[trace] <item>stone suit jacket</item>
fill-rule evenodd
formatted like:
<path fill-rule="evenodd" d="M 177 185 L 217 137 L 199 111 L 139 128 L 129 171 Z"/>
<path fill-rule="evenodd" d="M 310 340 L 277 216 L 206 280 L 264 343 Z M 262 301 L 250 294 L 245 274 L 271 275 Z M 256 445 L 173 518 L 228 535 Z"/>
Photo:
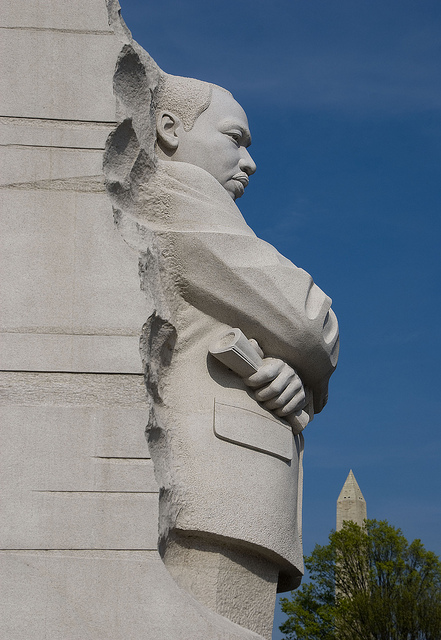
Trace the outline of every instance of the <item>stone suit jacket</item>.
<path fill-rule="evenodd" d="M 208 355 L 208 347 L 228 327 L 239 327 L 247 337 L 257 339 L 266 356 L 278 357 L 291 364 L 313 393 L 315 413 L 326 404 L 328 380 L 336 365 L 338 353 L 338 324 L 330 307 L 331 301 L 313 282 L 311 276 L 278 253 L 271 245 L 257 238 L 226 191 L 211 175 L 196 166 L 175 162 L 160 162 L 154 176 L 146 183 L 139 184 L 134 206 L 114 212 L 123 237 L 139 251 L 141 285 L 152 298 L 154 311 L 144 328 L 141 350 L 145 364 L 147 388 L 152 402 L 148 431 L 149 444 L 160 489 L 159 545 L 164 544 L 170 532 L 176 529 L 189 535 L 209 537 L 229 546 L 247 547 L 276 562 L 280 569 L 280 591 L 297 585 L 302 572 L 301 515 L 303 436 L 294 437 L 287 423 L 265 410 L 255 400 L 240 378 Z"/>

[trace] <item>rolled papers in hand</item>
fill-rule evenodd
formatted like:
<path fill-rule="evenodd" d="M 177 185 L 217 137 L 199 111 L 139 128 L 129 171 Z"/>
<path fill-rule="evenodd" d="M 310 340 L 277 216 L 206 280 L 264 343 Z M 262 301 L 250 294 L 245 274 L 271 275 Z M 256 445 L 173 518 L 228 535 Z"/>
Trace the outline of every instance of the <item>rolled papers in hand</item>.
<path fill-rule="evenodd" d="M 214 343 L 209 348 L 209 352 L 218 360 L 242 378 L 248 377 L 255 373 L 264 362 L 253 346 L 239 328 L 233 328 L 228 330 Z M 298 410 L 282 418 L 291 425 L 294 435 L 299 434 L 307 425 L 310 420 L 310 416 L 305 410 Z"/>

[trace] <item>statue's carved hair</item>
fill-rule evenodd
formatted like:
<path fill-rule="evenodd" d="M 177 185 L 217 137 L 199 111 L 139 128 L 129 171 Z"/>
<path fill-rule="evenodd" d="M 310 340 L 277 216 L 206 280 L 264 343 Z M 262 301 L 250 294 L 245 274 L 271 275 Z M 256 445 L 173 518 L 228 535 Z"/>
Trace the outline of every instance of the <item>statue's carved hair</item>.
<path fill-rule="evenodd" d="M 159 84 L 156 102 L 156 111 L 170 111 L 179 117 L 186 131 L 191 130 L 197 118 L 207 109 L 211 102 L 213 87 L 229 93 L 228 91 L 216 85 L 192 78 L 164 74 L 161 78 Z"/>
<path fill-rule="evenodd" d="M 115 211 L 132 208 L 136 210 L 139 185 L 147 182 L 156 170 L 158 160 L 156 152 L 156 117 L 159 111 L 170 111 L 180 119 L 185 130 L 190 131 L 197 119 L 210 105 L 214 87 L 231 95 L 223 88 L 213 84 L 191 78 L 169 75 L 163 72 L 149 55 L 137 43 L 125 44 L 118 58 L 114 79 L 114 91 L 119 101 L 122 121 L 107 139 L 103 165 L 106 178 L 106 187 L 112 200 Z"/>

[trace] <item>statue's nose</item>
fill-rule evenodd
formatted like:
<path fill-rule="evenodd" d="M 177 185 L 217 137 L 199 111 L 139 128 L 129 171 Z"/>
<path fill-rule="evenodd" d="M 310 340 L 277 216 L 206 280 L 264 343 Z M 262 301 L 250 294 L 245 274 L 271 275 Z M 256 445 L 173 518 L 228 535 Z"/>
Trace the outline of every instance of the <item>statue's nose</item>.
<path fill-rule="evenodd" d="M 251 156 L 246 148 L 243 148 L 242 158 L 239 161 L 239 167 L 241 171 L 245 172 L 249 176 L 253 174 L 256 170 L 256 165 Z"/>

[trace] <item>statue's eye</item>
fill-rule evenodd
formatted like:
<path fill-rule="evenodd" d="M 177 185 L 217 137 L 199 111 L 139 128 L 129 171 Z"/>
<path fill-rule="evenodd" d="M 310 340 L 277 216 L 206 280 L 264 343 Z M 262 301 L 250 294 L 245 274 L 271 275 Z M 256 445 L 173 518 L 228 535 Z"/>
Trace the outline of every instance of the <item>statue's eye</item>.
<path fill-rule="evenodd" d="M 232 138 L 235 143 L 240 144 L 241 140 L 241 134 L 237 132 L 229 132 L 228 136 L 229 135 Z"/>

